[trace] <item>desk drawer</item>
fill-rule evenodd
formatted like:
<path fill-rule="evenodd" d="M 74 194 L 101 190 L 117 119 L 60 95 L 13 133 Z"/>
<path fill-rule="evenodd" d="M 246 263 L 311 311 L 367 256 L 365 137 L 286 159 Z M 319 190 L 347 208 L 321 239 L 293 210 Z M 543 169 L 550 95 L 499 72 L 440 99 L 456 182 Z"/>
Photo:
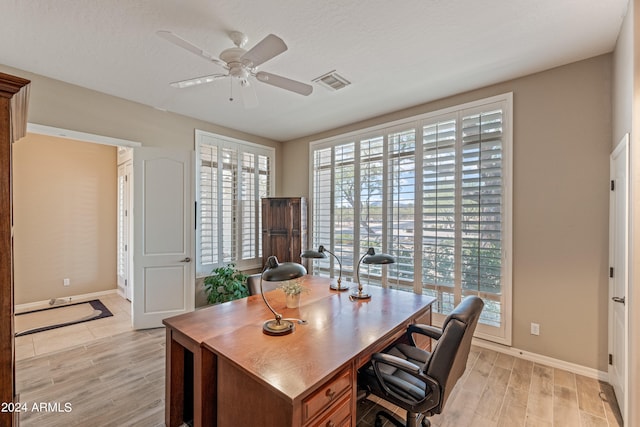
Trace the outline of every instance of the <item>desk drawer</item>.
<path fill-rule="evenodd" d="M 351 423 L 351 403 L 350 394 L 348 394 L 343 400 L 336 404 L 336 407 L 331 409 L 328 413 L 317 421 L 309 425 L 309 427 L 350 427 Z"/>
<path fill-rule="evenodd" d="M 325 384 L 312 395 L 302 401 L 303 416 L 303 423 L 311 419 L 337 401 L 345 391 L 351 390 L 351 370 L 347 369 L 336 377 Z"/>

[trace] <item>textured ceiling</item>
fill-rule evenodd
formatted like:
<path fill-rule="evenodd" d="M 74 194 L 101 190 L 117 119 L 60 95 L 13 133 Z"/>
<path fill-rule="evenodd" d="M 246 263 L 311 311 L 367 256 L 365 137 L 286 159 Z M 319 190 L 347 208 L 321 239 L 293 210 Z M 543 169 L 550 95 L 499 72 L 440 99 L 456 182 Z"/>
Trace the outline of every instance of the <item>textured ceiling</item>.
<path fill-rule="evenodd" d="M 398 3 L 385 0 L 254 0 L 100 0 L 3 0 L 0 6 L 0 63 L 152 106 L 276 140 L 285 141 L 440 98 L 605 53 L 613 50 L 629 0 L 404 0 Z M 229 79 L 184 89 L 169 87 L 170 82 L 224 71 L 219 67 L 156 36 L 156 30 L 170 30 L 217 57 L 222 50 L 232 46 L 227 32 L 239 29 L 249 37 L 248 49 L 271 32 L 285 40 L 290 50 L 263 64 L 259 69 L 306 82 L 334 69 L 353 83 L 341 91 L 330 91 L 314 83 L 314 93 L 306 97 L 258 82 L 254 84 L 260 106 L 246 110 L 238 99 L 230 103 Z"/>

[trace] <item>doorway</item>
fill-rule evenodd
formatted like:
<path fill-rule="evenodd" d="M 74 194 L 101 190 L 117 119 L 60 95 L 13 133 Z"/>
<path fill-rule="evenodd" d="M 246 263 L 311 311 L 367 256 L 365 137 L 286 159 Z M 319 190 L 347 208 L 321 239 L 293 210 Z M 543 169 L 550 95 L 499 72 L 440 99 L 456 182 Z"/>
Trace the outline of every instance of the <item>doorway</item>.
<path fill-rule="evenodd" d="M 122 243 L 127 249 L 125 257 L 127 273 L 123 270 L 122 278 L 127 281 L 128 295 L 132 303 L 131 317 L 134 329 L 161 327 L 163 318 L 193 311 L 195 299 L 195 273 L 192 261 L 194 236 L 194 217 L 193 170 L 194 152 L 190 150 L 149 147 L 141 147 L 140 143 L 113 138 L 32 124 L 26 128 L 29 133 L 92 143 L 104 146 L 129 147 L 128 158 L 123 159 L 125 177 L 128 163 L 128 184 L 127 236 L 123 236 Z M 108 216 L 116 221 L 116 206 L 111 209 L 94 210 L 94 216 Z M 88 249 L 94 249 L 98 240 L 81 235 L 80 239 L 86 244 Z M 107 275 L 115 280 L 117 270 L 115 260 L 117 256 L 111 251 L 115 263 Z M 117 168 L 113 164 L 113 191 L 117 189 Z M 88 187 L 95 192 L 91 182 L 80 182 Z M 68 235 L 65 229 L 58 232 L 63 238 Z M 65 284 L 72 281 L 61 272 Z M 87 261 L 82 267 L 97 265 Z M 47 253 L 56 253 L 57 248 L 53 248 Z M 113 251 L 116 246 L 115 241 L 109 250 Z M 46 214 L 46 211 L 38 210 L 37 214 Z M 46 177 L 41 180 L 46 186 Z M 71 262 L 78 262 L 73 256 Z M 114 193 L 113 202 L 117 201 Z M 115 230 L 112 237 L 116 239 Z"/>
<path fill-rule="evenodd" d="M 610 279 L 608 306 L 608 352 L 609 362 L 608 366 L 609 382 L 613 386 L 619 406 L 623 421 L 627 420 L 629 411 L 628 392 L 629 363 L 628 356 L 628 342 L 629 318 L 628 307 L 626 299 L 629 294 L 629 272 L 628 268 L 629 250 L 629 136 L 627 133 L 610 156 L 610 177 L 611 181 L 610 204 Z"/>
<path fill-rule="evenodd" d="M 14 212 L 15 312 L 24 312 L 44 308 L 59 307 L 98 298 L 113 315 L 97 322 L 88 322 L 36 334 L 30 334 L 14 339 L 17 359 L 35 356 L 101 338 L 131 329 L 131 304 L 116 294 L 116 202 L 117 186 L 116 153 L 119 147 L 111 140 L 104 141 L 100 137 L 30 124 L 27 136 L 14 144 Z M 59 333 L 65 333 L 64 338 L 58 337 Z"/>

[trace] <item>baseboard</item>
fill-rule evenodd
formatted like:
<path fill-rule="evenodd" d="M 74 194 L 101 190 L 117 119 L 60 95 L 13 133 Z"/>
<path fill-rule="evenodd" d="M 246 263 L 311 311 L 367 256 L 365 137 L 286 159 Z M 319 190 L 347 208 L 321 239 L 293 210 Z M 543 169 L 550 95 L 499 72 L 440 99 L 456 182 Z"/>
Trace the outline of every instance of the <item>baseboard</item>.
<path fill-rule="evenodd" d="M 117 293 L 116 288 L 111 290 L 101 291 L 97 292 L 78 295 L 62 297 L 59 298 L 72 302 L 79 300 L 93 299 L 102 296 Z M 43 306 L 48 306 L 50 299 L 29 303 L 15 305 L 15 312 L 23 311 L 36 308 L 40 308 Z"/>
<path fill-rule="evenodd" d="M 609 383 L 608 372 L 602 371 L 554 358 L 523 350 L 494 343 L 485 340 L 473 338 L 473 345 L 506 354 L 551 367 L 560 369 L 580 375 Z"/>

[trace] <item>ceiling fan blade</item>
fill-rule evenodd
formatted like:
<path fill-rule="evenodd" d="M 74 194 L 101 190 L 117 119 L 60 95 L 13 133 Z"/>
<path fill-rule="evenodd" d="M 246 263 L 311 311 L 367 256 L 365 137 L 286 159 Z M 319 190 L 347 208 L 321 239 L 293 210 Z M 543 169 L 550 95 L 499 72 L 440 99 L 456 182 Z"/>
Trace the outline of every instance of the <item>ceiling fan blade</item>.
<path fill-rule="evenodd" d="M 259 81 L 284 89 L 306 96 L 310 95 L 314 88 L 310 85 L 281 76 L 266 72 L 261 71 L 256 73 L 256 77 Z"/>
<path fill-rule="evenodd" d="M 226 68 L 227 64 L 211 55 L 211 54 L 194 45 L 193 44 L 170 31 L 162 30 L 155 32 L 158 36 L 172 43 L 177 46 L 187 50 L 197 55 L 198 56 L 215 63 L 221 66 Z"/>
<path fill-rule="evenodd" d="M 273 34 L 269 34 L 251 49 L 244 54 L 241 59 L 246 65 L 252 68 L 256 67 L 282 53 L 288 49 L 283 40 Z"/>
<path fill-rule="evenodd" d="M 241 93 L 242 98 L 245 109 L 250 109 L 258 107 L 258 101 L 255 89 L 247 80 L 243 80 L 245 81 L 240 81 Z"/>
<path fill-rule="evenodd" d="M 181 88 L 185 88 L 208 83 L 212 82 L 217 79 L 223 78 L 227 76 L 226 74 L 213 74 L 194 78 L 170 83 L 171 87 Z"/>

